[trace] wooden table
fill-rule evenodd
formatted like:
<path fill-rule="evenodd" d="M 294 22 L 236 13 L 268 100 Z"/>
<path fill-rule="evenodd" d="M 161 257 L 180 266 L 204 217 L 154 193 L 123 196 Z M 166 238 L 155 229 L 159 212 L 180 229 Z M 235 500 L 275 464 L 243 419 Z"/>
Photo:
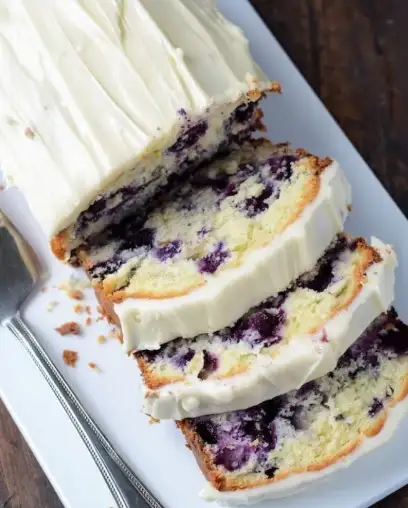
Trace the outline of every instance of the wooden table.
<path fill-rule="evenodd" d="M 408 0 L 251 0 L 281 43 L 391 194 L 408 217 Z M 4 407 L 0 405 L 0 508 L 60 508 L 61 504 Z M 408 508 L 408 487 L 379 503 L 375 508 Z"/>

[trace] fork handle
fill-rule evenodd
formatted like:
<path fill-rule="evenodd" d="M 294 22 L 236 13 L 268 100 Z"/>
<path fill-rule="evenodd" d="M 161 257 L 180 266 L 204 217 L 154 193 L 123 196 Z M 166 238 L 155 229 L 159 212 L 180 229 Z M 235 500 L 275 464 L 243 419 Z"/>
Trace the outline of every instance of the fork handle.
<path fill-rule="evenodd" d="M 112 494 L 119 508 L 163 508 L 161 504 L 157 501 L 116 452 L 110 443 L 86 411 L 43 348 L 24 322 L 19 314 L 18 314 L 3 323 L 16 337 L 31 357 L 58 399 L 86 446 Z"/>

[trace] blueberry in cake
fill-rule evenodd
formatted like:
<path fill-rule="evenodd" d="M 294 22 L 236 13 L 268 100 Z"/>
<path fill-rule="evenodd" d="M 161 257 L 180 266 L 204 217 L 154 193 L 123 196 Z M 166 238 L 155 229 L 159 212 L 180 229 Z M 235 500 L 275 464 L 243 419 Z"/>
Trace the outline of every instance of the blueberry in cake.
<path fill-rule="evenodd" d="M 333 161 L 294 151 L 287 145 L 274 145 L 266 140 L 252 140 L 233 152 L 198 170 L 149 213 L 142 226 L 136 225 L 133 217 L 112 228 L 89 248 L 79 253 L 79 258 L 87 270 L 108 313 L 121 324 L 127 349 L 153 349 L 177 337 L 193 337 L 199 333 L 213 332 L 234 322 L 252 306 L 287 286 L 302 273 L 312 268 L 337 233 L 342 230 L 350 201 L 350 189 L 342 171 Z"/>
<path fill-rule="evenodd" d="M 269 496 L 282 495 L 306 482 L 316 479 L 333 470 L 336 463 L 350 462 L 357 457 L 387 440 L 408 408 L 405 398 L 408 393 L 408 328 L 391 312 L 380 316 L 361 336 L 340 359 L 337 366 L 331 373 L 296 390 L 246 410 L 184 420 L 178 424 L 185 436 L 211 486 L 205 492 L 206 497 L 229 503 L 240 503 Z"/>
<path fill-rule="evenodd" d="M 2 166 L 10 182 L 22 190 L 34 214 L 50 239 L 53 251 L 61 259 L 75 259 L 74 251 L 79 245 L 92 241 L 92 237 L 132 213 L 142 215 L 155 195 L 165 191 L 175 177 L 192 172 L 198 165 L 246 138 L 260 126 L 260 111 L 257 104 L 267 91 L 279 91 L 279 86 L 267 78 L 252 59 L 246 38 L 238 28 L 226 20 L 216 9 L 215 0 L 173 0 L 169 2 L 142 0 L 128 2 L 64 0 L 44 3 L 41 16 L 31 2 L 8 2 L 1 19 L 0 62 L 3 77 L 0 89 L 0 122 Z"/>
<path fill-rule="evenodd" d="M 390 308 L 393 298 L 395 255 L 391 248 L 375 240 L 372 248 L 362 239 L 341 234 L 332 243 L 313 269 L 300 277 L 288 288 L 251 309 L 232 326 L 211 334 L 204 334 L 192 339 L 177 339 L 166 344 L 156 351 L 142 351 L 135 354 L 143 375 L 145 396 L 144 407 L 146 413 L 158 419 L 165 418 L 179 419 L 246 408 L 285 393 L 325 374 L 334 368 L 339 358 L 377 316 Z"/>

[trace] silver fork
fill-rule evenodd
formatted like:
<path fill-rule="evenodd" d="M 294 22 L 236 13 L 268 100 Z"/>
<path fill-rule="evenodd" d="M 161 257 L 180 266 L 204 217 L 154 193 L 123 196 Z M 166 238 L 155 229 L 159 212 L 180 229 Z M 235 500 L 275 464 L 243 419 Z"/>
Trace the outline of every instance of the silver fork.
<path fill-rule="evenodd" d="M 32 250 L 6 217 L 0 211 L 0 323 L 10 330 L 29 354 L 58 399 L 89 451 L 112 494 L 119 508 L 163 508 L 116 452 L 108 440 L 91 418 L 38 341 L 21 318 L 20 308 L 29 296 L 40 277 L 42 271 Z"/>

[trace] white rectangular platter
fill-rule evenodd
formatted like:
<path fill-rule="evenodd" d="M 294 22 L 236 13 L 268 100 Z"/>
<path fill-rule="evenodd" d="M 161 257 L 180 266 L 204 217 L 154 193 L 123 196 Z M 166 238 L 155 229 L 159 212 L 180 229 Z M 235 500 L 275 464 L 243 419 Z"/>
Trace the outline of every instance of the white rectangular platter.
<path fill-rule="evenodd" d="M 36 296 L 26 309 L 26 317 L 56 363 L 90 412 L 117 449 L 152 490 L 166 508 L 203 508 L 209 505 L 197 497 L 204 481 L 192 454 L 185 448 L 183 439 L 172 422 L 150 426 L 147 419 L 140 411 L 141 401 L 137 364 L 124 354 L 114 339 L 103 345 L 97 343 L 96 336 L 109 330 L 104 322 L 88 328 L 88 333 L 80 337 L 60 337 L 53 329 L 66 320 L 85 320 L 73 312 L 73 302 L 60 291 L 51 289 Z M 271 138 L 276 141 L 290 141 L 295 145 L 323 155 L 329 155 L 339 160 L 353 186 L 353 212 L 347 226 L 351 233 L 367 236 L 376 235 L 395 246 L 400 260 L 398 275 L 396 307 L 404 319 L 408 318 L 408 255 L 408 222 L 391 199 L 246 0 L 218 0 L 219 7 L 230 19 L 243 28 L 249 38 L 256 59 L 272 78 L 280 81 L 285 91 L 283 97 L 271 97 L 265 105 L 265 118 Z M 115 503 L 80 439 L 49 389 L 15 339 L 2 330 L 0 334 L 0 394 L 66 507 L 71 508 L 113 508 Z M 258 508 L 302 508 L 307 507 L 360 508 L 367 507 L 408 482 L 408 462 L 407 447 L 408 421 L 405 421 L 391 442 L 329 478 L 318 486 L 288 499 L 264 503 Z M 52 259 L 45 238 L 34 223 L 22 198 L 14 189 L 0 194 L 0 207 L 6 211 L 40 254 L 49 268 L 51 279 L 46 286 L 57 286 L 73 272 Z M 65 348 L 77 350 L 81 358 L 74 370 L 62 363 L 62 352 Z M 52 299 L 61 303 L 53 312 L 47 312 L 46 307 Z M 90 361 L 94 362 L 103 370 L 99 374 L 88 367 Z M 95 309 L 96 303 L 88 289 L 87 302 Z"/>

